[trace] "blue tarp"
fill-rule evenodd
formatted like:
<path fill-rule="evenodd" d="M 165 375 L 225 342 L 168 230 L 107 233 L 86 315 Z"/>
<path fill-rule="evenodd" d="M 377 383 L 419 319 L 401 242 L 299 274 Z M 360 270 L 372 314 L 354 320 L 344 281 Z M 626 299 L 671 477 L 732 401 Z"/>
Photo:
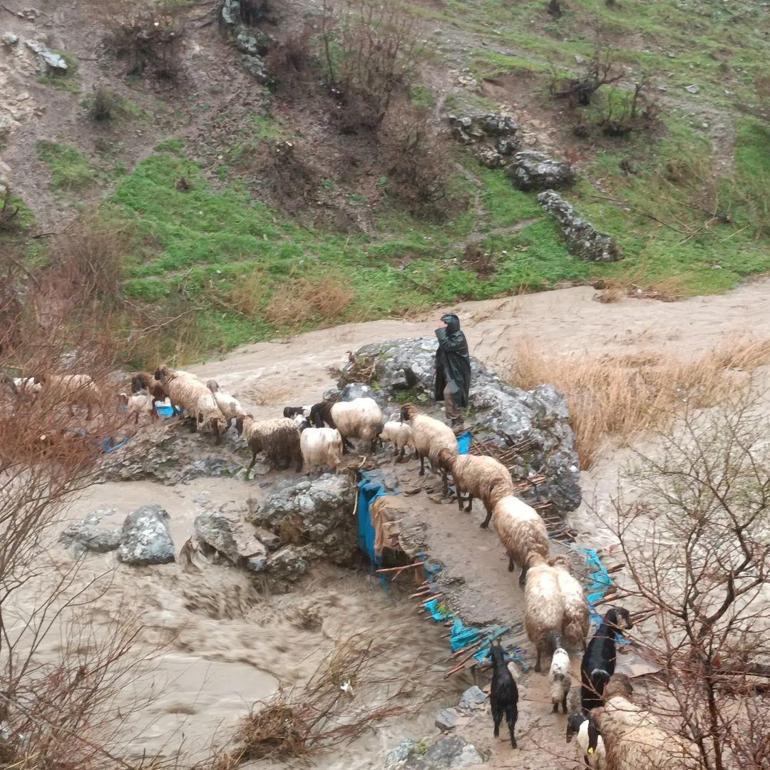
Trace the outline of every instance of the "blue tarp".
<path fill-rule="evenodd" d="M 595 605 L 604 598 L 614 584 L 596 549 L 579 548 L 579 552 L 583 554 L 589 569 L 589 577 L 586 587 L 586 596 L 589 606 L 591 620 L 598 625 L 602 623 L 603 617 L 597 610 Z M 619 636 L 616 643 L 627 644 L 628 640 Z"/>
<path fill-rule="evenodd" d="M 472 442 L 472 434 L 468 431 L 467 431 L 457 436 L 458 452 L 460 455 L 468 454 L 470 450 Z"/>
<path fill-rule="evenodd" d="M 359 474 L 361 478 L 358 483 L 358 544 L 361 550 L 365 552 L 374 566 L 379 566 L 382 558 L 376 554 L 374 548 L 376 536 L 371 517 L 370 507 L 376 498 L 395 492 L 389 492 L 382 481 L 382 474 L 377 471 L 361 471 Z"/>

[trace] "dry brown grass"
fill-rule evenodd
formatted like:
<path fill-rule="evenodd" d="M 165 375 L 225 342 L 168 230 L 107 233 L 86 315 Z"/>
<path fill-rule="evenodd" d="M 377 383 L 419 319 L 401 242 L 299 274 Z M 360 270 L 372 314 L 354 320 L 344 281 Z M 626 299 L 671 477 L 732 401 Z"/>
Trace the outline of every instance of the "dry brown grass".
<path fill-rule="evenodd" d="M 294 329 L 311 322 L 318 323 L 325 323 L 339 320 L 354 300 L 354 293 L 340 278 L 333 276 L 324 276 L 315 281 L 304 278 L 288 282 L 275 291 L 266 309 L 266 317 L 272 323 L 278 326 Z"/>
<path fill-rule="evenodd" d="M 262 313 L 267 285 L 264 273 L 258 270 L 246 275 L 239 277 L 227 296 L 226 304 L 235 311 L 250 319 L 255 319 Z"/>
<path fill-rule="evenodd" d="M 600 450 L 611 437 L 625 442 L 642 432 L 663 426 L 672 419 L 685 403 L 698 409 L 714 406 L 736 390 L 748 386 L 750 379 L 747 375 L 758 367 L 770 362 L 770 340 L 736 339 L 697 358 L 687 359 L 668 357 L 662 354 L 646 353 L 629 356 L 607 356 L 577 359 L 543 354 L 528 342 L 519 346 L 508 379 L 518 387 L 531 388 L 543 383 L 552 383 L 566 395 L 582 468 L 589 469 L 596 461 Z"/>

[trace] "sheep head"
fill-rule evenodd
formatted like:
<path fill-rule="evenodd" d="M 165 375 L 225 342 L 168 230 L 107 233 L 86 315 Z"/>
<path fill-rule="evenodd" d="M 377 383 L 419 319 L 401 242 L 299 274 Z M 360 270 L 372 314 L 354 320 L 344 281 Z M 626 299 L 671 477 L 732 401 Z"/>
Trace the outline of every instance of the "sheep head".
<path fill-rule="evenodd" d="M 458 456 L 451 450 L 447 448 L 443 448 L 438 454 L 437 461 L 439 468 L 445 471 L 452 471 Z"/>
<path fill-rule="evenodd" d="M 206 382 L 206 386 L 212 393 L 216 393 L 219 389 L 219 386 L 216 380 L 211 379 Z"/>
<path fill-rule="evenodd" d="M 615 673 L 609 680 L 605 686 L 603 696 L 606 701 L 615 696 L 620 696 L 630 700 L 634 690 L 633 686 L 629 677 L 625 674 Z"/>
<path fill-rule="evenodd" d="M 566 743 L 570 743 L 572 739 L 579 731 L 582 724 L 587 718 L 580 711 L 575 713 L 571 713 L 568 718 L 566 728 Z"/>
<path fill-rule="evenodd" d="M 630 617 L 630 614 L 626 608 L 622 607 L 611 607 L 604 616 L 605 623 L 615 632 L 621 634 L 625 631 L 633 628 L 633 624 Z"/>
<path fill-rule="evenodd" d="M 400 413 L 402 422 L 409 421 L 413 419 L 419 412 L 416 406 L 410 403 L 402 406 Z"/>

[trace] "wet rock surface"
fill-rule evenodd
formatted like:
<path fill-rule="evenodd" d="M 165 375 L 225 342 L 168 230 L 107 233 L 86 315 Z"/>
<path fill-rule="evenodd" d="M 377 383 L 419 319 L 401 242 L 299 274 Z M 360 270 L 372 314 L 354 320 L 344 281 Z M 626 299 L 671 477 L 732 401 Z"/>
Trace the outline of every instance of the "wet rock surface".
<path fill-rule="evenodd" d="M 451 114 L 448 118 L 452 133 L 456 140 L 465 145 L 470 146 L 477 159 L 484 165 L 490 168 L 499 168 L 505 165 L 509 157 L 520 148 L 519 125 L 512 116 L 498 113 L 487 113 L 489 114 L 457 116 Z"/>
<path fill-rule="evenodd" d="M 543 190 L 568 187 L 574 182 L 575 176 L 570 164 L 550 157 L 543 153 L 535 151 L 523 151 L 515 154 L 512 163 L 507 167 L 506 171 L 514 186 L 524 191 Z"/>
<path fill-rule="evenodd" d="M 105 509 L 98 509 L 81 521 L 70 524 L 61 534 L 59 539 L 62 544 L 72 549 L 75 555 L 80 555 L 86 552 L 105 553 L 117 549 L 120 544 L 122 532 L 121 528 L 107 528 L 100 525 L 101 519 L 114 513 L 114 509 L 107 508 Z"/>
<path fill-rule="evenodd" d="M 417 743 L 413 741 L 404 741 L 386 756 L 385 770 L 441 770 L 465 767 L 481 764 L 485 761 L 474 745 L 458 735 L 449 735 L 440 738 L 427 747 L 422 743 Z"/>
<path fill-rule="evenodd" d="M 472 357 L 472 382 L 465 424 L 476 440 L 487 441 L 501 447 L 518 447 L 511 470 L 514 481 L 524 481 L 541 475 L 546 479 L 522 496 L 531 503 L 549 499 L 560 513 L 573 510 L 580 505 L 579 465 L 573 432 L 569 424 L 569 414 L 564 396 L 551 385 L 542 385 L 530 391 L 512 387 Z M 428 411 L 432 400 L 435 352 L 438 344 L 430 337 L 410 340 L 397 340 L 365 346 L 356 351 L 356 359 L 370 359 L 373 363 L 372 387 L 384 398 L 392 403 L 387 411 L 397 411 L 401 402 L 412 400 Z"/>
<path fill-rule="evenodd" d="M 279 486 L 262 502 L 249 501 L 250 509 L 246 519 L 252 524 L 273 533 L 284 546 L 290 545 L 301 549 L 301 559 L 323 558 L 342 565 L 349 564 L 356 553 L 356 524 L 353 512 L 355 501 L 355 487 L 348 477 L 343 475 L 325 474 L 316 479 L 285 483 Z M 273 572 L 275 562 L 280 559 L 285 563 L 288 558 L 283 547 L 268 559 L 268 570 Z"/>
<path fill-rule="evenodd" d="M 242 520 L 238 514 L 231 511 L 223 510 L 217 513 L 205 513 L 197 516 L 194 522 L 195 536 L 199 543 L 221 555 L 234 566 L 260 572 L 267 564 L 268 547 L 259 540 L 253 527 Z"/>
<path fill-rule="evenodd" d="M 609 262 L 618 260 L 622 256 L 619 246 L 610 236 L 600 232 L 590 223 L 578 215 L 573 206 L 560 195 L 552 190 L 548 190 L 538 195 L 537 199 L 539 204 L 555 218 L 559 223 L 567 243 L 567 247 L 570 253 L 588 261 L 601 262 Z"/>
<path fill-rule="evenodd" d="M 159 505 L 144 505 L 127 516 L 121 531 L 118 558 L 121 562 L 135 566 L 144 566 L 169 563 L 175 561 L 175 549 L 169 530 L 169 514 Z"/>

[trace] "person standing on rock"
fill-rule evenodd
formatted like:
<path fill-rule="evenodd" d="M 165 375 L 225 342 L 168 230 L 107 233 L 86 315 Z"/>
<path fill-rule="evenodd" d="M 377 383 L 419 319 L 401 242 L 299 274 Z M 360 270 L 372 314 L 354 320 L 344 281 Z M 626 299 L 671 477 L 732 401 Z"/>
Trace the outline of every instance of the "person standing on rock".
<path fill-rule="evenodd" d="M 471 379 L 471 368 L 468 344 L 465 335 L 460 329 L 460 321 L 457 315 L 449 313 L 440 318 L 444 326 L 435 331 L 439 346 L 435 359 L 435 369 L 434 396 L 436 401 L 444 401 L 445 415 L 451 422 L 452 428 L 461 428 L 463 424 L 462 409 L 468 405 L 469 392 Z"/>

